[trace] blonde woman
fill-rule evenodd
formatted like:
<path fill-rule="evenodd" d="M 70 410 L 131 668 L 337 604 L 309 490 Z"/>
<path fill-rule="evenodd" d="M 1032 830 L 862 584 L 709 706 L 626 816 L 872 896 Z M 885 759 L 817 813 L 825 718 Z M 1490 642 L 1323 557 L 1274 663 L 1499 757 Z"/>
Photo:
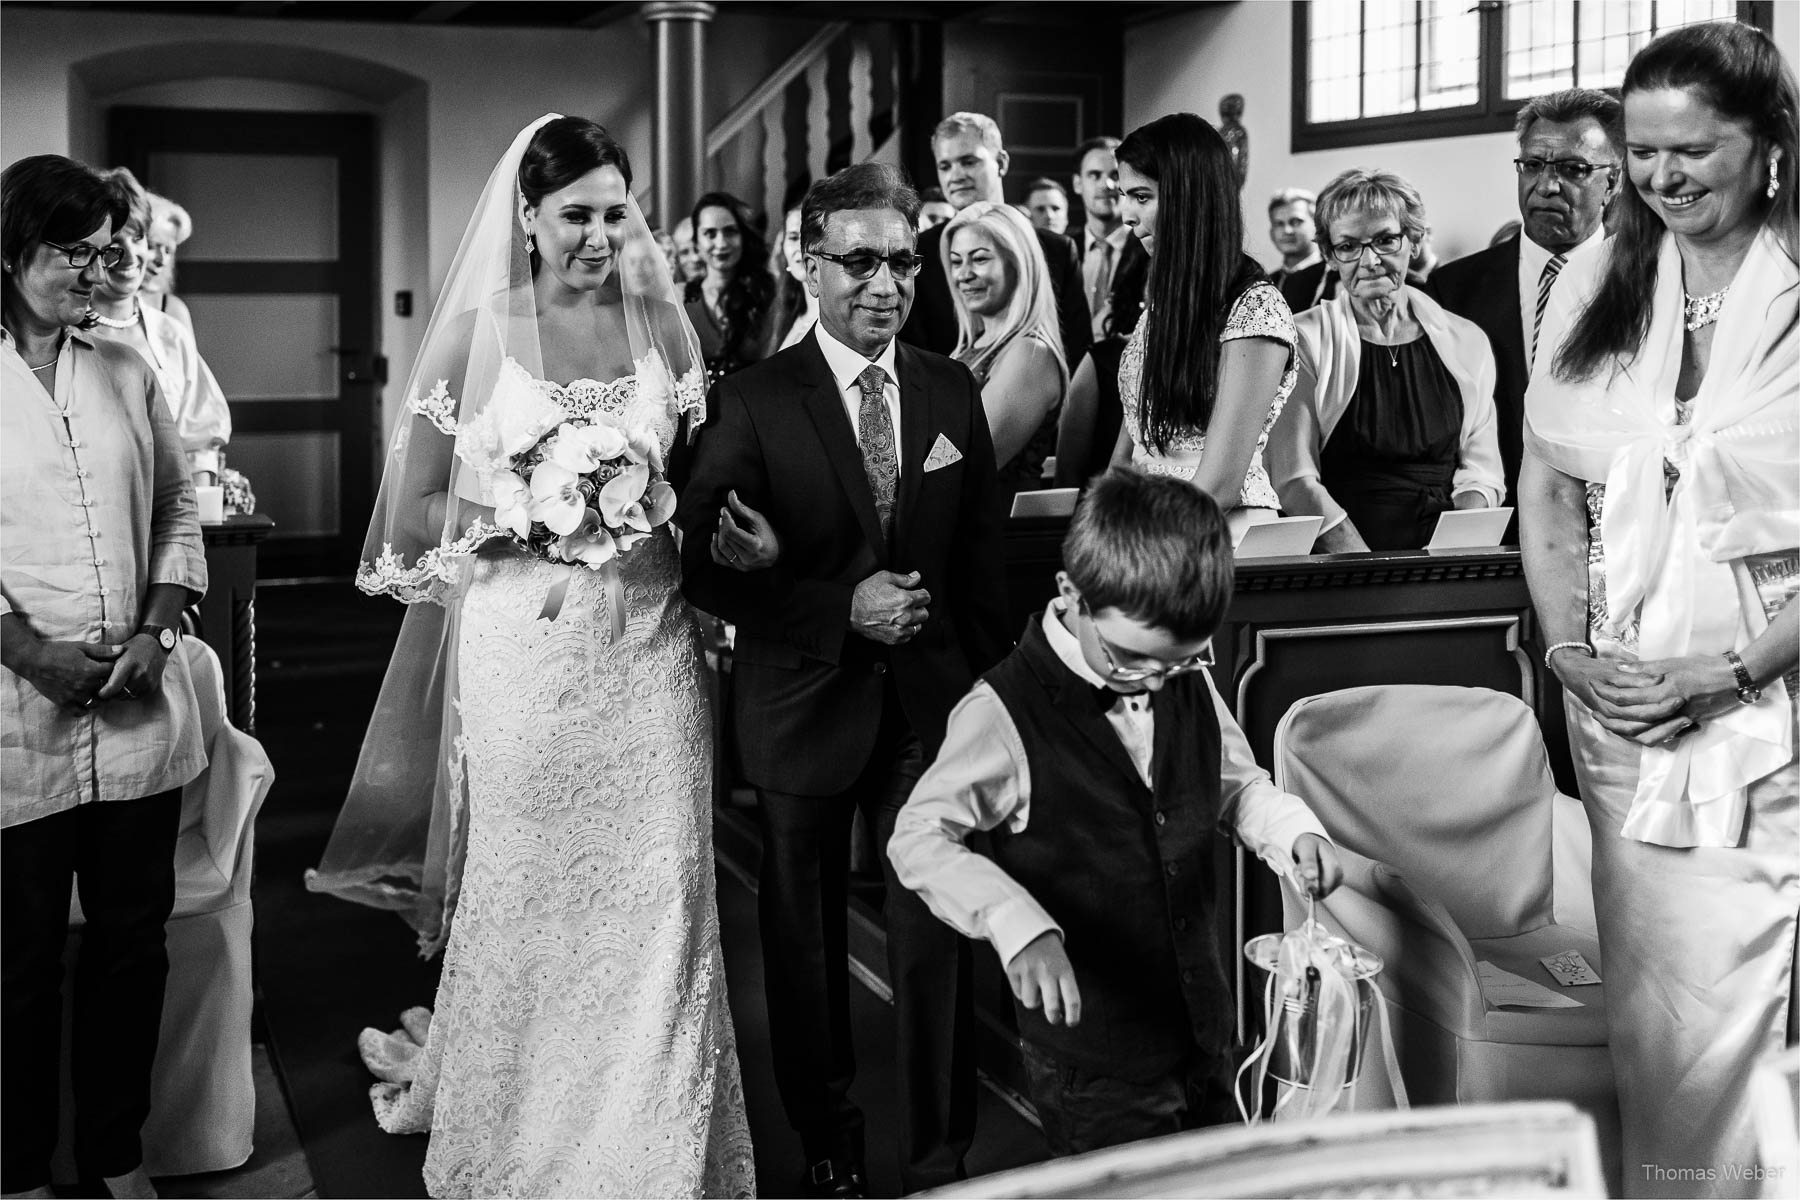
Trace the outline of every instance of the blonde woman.
<path fill-rule="evenodd" d="M 949 223 L 940 248 L 955 297 L 959 334 L 952 357 L 968 366 L 981 388 L 1004 494 L 1037 487 L 1043 464 L 1055 445 L 1059 412 L 1070 377 L 1063 353 L 1055 297 L 1047 262 L 1028 218 L 1007 205 L 982 200 L 962 209 Z"/>

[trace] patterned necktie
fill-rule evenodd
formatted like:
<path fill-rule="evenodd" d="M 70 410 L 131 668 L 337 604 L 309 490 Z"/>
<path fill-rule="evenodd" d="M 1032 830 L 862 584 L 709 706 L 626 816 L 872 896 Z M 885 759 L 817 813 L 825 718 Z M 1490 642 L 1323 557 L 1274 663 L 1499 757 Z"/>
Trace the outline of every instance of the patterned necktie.
<path fill-rule="evenodd" d="M 1090 246 L 1089 261 L 1090 265 L 1089 298 L 1090 312 L 1098 317 L 1109 300 L 1113 247 L 1109 240 L 1102 238 L 1094 238 Z"/>
<path fill-rule="evenodd" d="M 1565 254 L 1555 254 L 1546 264 L 1538 282 L 1532 343 L 1532 358 L 1534 362 L 1543 319 L 1546 311 L 1549 297 L 1554 283 L 1567 258 Z"/>
<path fill-rule="evenodd" d="M 871 364 L 856 378 L 862 394 L 859 416 L 859 441 L 867 477 L 873 495 L 883 537 L 891 536 L 898 475 L 898 463 L 893 430 L 884 393 L 886 375 L 881 367 Z"/>

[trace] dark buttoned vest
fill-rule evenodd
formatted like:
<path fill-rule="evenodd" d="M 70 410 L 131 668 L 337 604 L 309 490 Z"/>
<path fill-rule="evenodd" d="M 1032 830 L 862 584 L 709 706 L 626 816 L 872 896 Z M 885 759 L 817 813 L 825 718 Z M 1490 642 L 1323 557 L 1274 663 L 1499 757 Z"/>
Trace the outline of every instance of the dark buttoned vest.
<path fill-rule="evenodd" d="M 991 843 L 993 859 L 1043 906 L 1062 929 L 1081 995 L 1082 1015 L 1078 1027 L 1051 1026 L 1038 1011 L 1015 1005 L 1021 1036 L 1058 1059 L 1121 1078 L 1144 1077 L 1173 1068 L 1194 1049 L 1222 1052 L 1232 1041 L 1234 1012 L 1215 930 L 1214 841 L 1221 805 L 1219 724 L 1205 681 L 1197 674 L 1172 678 L 1154 698 L 1153 790 L 1145 785 L 1092 688 L 1059 660 L 1034 616 L 1016 650 L 985 676 L 1017 726 L 1029 766 L 1030 800 L 1028 827 L 1017 833 L 996 830 Z"/>

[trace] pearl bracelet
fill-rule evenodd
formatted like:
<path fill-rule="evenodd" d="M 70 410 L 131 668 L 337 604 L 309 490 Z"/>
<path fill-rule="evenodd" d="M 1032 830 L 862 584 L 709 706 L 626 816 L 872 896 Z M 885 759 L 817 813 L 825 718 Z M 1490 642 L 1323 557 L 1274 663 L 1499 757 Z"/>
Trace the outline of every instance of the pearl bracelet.
<path fill-rule="evenodd" d="M 1560 642 L 1549 646 L 1544 654 L 1544 664 L 1547 670 L 1551 668 L 1551 657 L 1558 651 L 1564 649 L 1580 649 L 1591 658 L 1596 656 L 1595 652 L 1591 645 L 1585 641 L 1573 640 Z"/>

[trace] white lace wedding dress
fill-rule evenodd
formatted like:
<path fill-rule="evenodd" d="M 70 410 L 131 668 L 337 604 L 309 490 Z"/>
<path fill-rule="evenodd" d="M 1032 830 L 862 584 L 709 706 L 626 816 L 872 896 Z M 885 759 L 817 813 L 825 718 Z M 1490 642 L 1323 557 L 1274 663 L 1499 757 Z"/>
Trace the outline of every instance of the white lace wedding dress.
<path fill-rule="evenodd" d="M 363 1044 L 377 1072 L 404 1078 L 372 1088 L 377 1118 L 389 1132 L 431 1131 L 424 1176 L 432 1196 L 753 1196 L 753 1163 L 719 941 L 711 837 L 711 726 L 694 615 L 679 593 L 679 558 L 666 526 L 619 559 L 625 635 L 616 642 L 609 575 L 577 567 L 555 619 L 539 617 L 557 568 L 523 555 L 482 559 L 463 603 L 458 651 L 463 735 L 459 743 L 470 807 L 467 857 L 435 1008 L 421 1051 L 395 1070 L 395 1045 Z M 565 388 L 533 380 L 573 413 L 604 409 L 656 427 L 666 456 L 677 432 L 677 406 L 664 387 L 644 397 L 631 377 L 608 385 L 582 380 Z"/>

